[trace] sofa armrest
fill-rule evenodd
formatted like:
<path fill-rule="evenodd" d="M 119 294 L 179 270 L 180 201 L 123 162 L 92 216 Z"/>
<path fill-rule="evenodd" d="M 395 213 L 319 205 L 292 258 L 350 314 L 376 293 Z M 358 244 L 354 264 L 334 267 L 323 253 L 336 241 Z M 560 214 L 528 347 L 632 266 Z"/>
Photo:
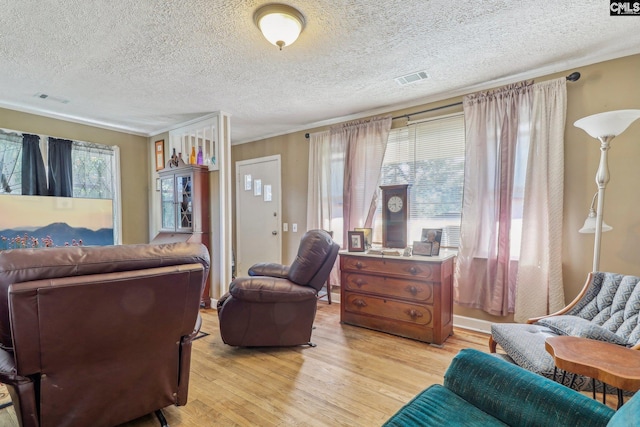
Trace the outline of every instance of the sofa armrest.
<path fill-rule="evenodd" d="M 274 302 L 292 302 L 303 301 L 316 298 L 316 290 L 310 287 L 298 285 L 286 279 L 260 276 L 255 277 L 250 277 L 238 278 L 231 283 L 229 292 L 233 297 L 243 301 L 267 303 Z"/>
<path fill-rule="evenodd" d="M 443 385 L 473 405 L 508 424 L 524 426 L 531 425 L 535 421 L 535 426 L 604 426 L 616 411 L 599 402 L 555 382 L 500 359 L 495 356 L 471 349 L 463 349 L 453 360 L 445 375 Z"/>
<path fill-rule="evenodd" d="M 249 276 L 264 276 L 282 278 L 288 278 L 289 266 L 276 263 L 257 263 L 250 267 L 248 271 Z"/>

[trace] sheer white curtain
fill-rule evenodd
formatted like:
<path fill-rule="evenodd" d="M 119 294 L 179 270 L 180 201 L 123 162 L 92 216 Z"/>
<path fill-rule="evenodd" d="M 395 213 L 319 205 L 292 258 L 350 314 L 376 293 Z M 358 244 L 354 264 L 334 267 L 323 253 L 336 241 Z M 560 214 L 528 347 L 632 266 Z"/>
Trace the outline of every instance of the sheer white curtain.
<path fill-rule="evenodd" d="M 330 202 L 331 196 L 331 189 L 328 180 L 330 173 L 330 146 L 329 131 L 315 133 L 309 134 L 309 160 L 307 214 L 307 230 L 318 229 L 331 230 Z"/>
<path fill-rule="evenodd" d="M 343 242 L 347 237 L 347 231 L 362 227 L 370 228 L 373 220 L 373 214 L 375 213 L 380 175 L 392 120 L 390 115 L 368 120 L 353 122 L 333 127 L 331 131 L 331 141 L 344 143 L 346 148 L 344 173 L 343 208 Z"/>
<path fill-rule="evenodd" d="M 343 141 L 331 140 L 329 131 L 309 134 L 309 160 L 307 214 L 307 229 L 322 229 L 333 232 L 333 239 L 342 246 L 343 241 L 342 234 L 343 227 L 342 210 L 345 145 Z M 339 285 L 339 274 L 335 264 L 330 276 L 331 284 Z"/>
<path fill-rule="evenodd" d="M 493 315 L 504 316 L 518 309 L 528 313 L 545 314 L 549 312 L 562 290 L 560 249 L 562 211 L 563 159 L 563 141 L 566 89 L 564 78 L 557 81 L 535 84 L 523 82 L 495 90 L 467 96 L 463 100 L 466 131 L 466 157 L 461 239 L 454 284 L 454 298 L 458 305 L 481 309 Z M 515 305 L 517 292 L 524 304 Z M 558 243 L 556 248 L 549 248 L 552 242 Z M 550 229 L 558 235 L 550 237 Z M 547 299 L 553 294 L 553 304 Z M 530 300 L 529 294 L 537 297 Z"/>
<path fill-rule="evenodd" d="M 564 291 L 562 279 L 562 227 L 563 207 L 564 139 L 566 108 L 566 79 L 562 78 L 533 85 L 532 90 L 531 136 L 522 222 L 522 240 L 519 263 L 514 314 L 514 319 L 519 322 L 524 322 L 529 318 L 554 312 L 564 307 Z"/>

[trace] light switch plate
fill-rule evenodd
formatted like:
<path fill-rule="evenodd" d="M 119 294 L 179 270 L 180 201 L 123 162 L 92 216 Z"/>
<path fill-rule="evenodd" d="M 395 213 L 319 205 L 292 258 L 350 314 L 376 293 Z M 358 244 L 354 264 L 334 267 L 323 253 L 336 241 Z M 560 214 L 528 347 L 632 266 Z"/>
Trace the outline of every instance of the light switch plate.
<path fill-rule="evenodd" d="M 283 231 L 286 232 L 288 231 L 288 223 L 284 222 L 286 223 L 283 223 L 282 228 L 283 226 Z"/>
<path fill-rule="evenodd" d="M 292 230 L 294 233 L 297 232 L 297 223 L 293 223 L 292 226 Z"/>

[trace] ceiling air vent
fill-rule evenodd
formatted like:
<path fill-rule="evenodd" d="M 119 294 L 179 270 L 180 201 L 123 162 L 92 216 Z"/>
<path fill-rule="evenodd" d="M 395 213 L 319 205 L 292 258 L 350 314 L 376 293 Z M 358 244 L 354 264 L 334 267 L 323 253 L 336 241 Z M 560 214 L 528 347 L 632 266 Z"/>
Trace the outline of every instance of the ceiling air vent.
<path fill-rule="evenodd" d="M 398 77 L 394 79 L 398 84 L 402 86 L 415 83 L 430 78 L 426 71 L 418 71 L 420 72 L 415 72 L 404 76 Z"/>
<path fill-rule="evenodd" d="M 70 102 L 69 100 L 57 97 L 54 97 L 44 93 L 37 93 L 33 96 L 44 100 L 46 100 L 58 102 L 63 104 L 67 104 Z"/>

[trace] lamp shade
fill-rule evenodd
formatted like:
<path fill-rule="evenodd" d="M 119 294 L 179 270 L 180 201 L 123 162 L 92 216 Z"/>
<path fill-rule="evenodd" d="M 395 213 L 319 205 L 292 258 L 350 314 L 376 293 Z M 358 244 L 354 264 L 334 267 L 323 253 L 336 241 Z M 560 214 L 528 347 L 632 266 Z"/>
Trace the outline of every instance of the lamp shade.
<path fill-rule="evenodd" d="M 616 136 L 623 132 L 630 124 L 640 117 L 640 110 L 619 110 L 600 113 L 585 117 L 574 122 L 574 126 L 583 129 L 591 136 L 597 138 L 607 136 Z"/>
<path fill-rule="evenodd" d="M 295 42 L 300 34 L 305 24 L 304 16 L 296 9 L 290 6 L 282 4 L 268 4 L 256 10 L 254 17 L 254 21 L 265 37 L 269 42 L 277 46 L 282 50 L 282 46 L 288 46 Z"/>
<path fill-rule="evenodd" d="M 586 219 L 583 226 L 579 231 L 579 233 L 595 233 L 596 229 L 596 215 L 589 215 Z M 602 227 L 602 232 L 606 232 L 612 230 L 612 227 L 607 224 L 603 220 Z"/>

